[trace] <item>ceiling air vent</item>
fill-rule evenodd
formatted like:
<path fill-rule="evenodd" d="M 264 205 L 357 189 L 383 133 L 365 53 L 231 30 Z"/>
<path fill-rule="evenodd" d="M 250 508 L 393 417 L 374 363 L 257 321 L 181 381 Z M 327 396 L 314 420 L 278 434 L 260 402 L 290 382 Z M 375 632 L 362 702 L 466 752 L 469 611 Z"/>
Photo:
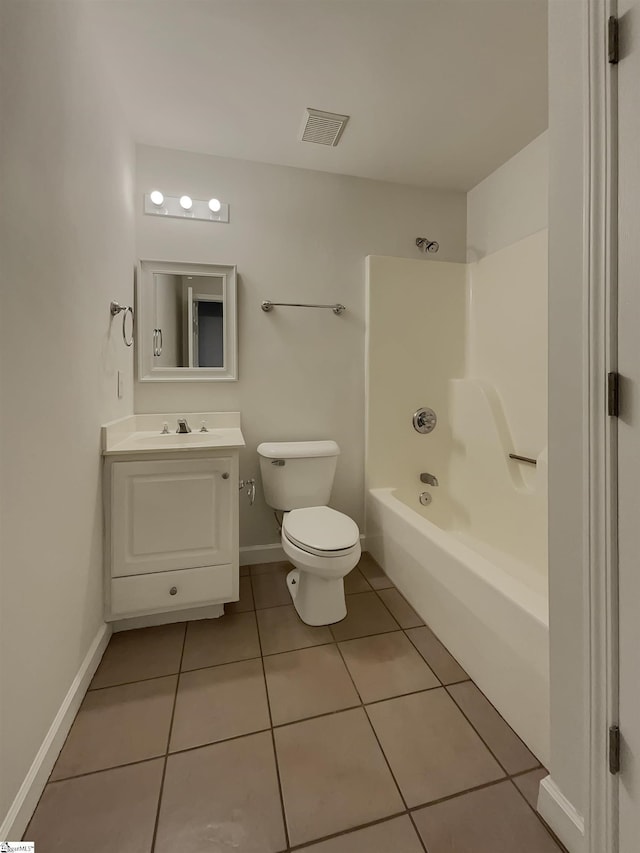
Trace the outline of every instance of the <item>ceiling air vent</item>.
<path fill-rule="evenodd" d="M 331 113 L 307 108 L 307 115 L 301 138 L 302 141 L 331 146 L 337 145 L 348 120 L 349 116 Z"/>

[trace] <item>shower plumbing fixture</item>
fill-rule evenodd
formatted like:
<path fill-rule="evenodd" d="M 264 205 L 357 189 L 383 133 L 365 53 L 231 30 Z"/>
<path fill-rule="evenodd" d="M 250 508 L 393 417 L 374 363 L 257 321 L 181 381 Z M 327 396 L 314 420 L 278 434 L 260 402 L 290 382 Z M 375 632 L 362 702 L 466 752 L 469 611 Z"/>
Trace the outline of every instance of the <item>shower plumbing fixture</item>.
<path fill-rule="evenodd" d="M 414 413 L 412 420 L 413 426 L 416 431 L 422 434 L 426 434 L 430 433 L 435 429 L 437 422 L 437 415 L 433 409 L 426 407 L 422 407 Z"/>
<path fill-rule="evenodd" d="M 432 253 L 436 253 L 439 249 L 439 243 L 430 239 L 426 237 L 418 237 L 415 241 L 416 246 L 422 251 L 426 253 L 428 252 Z"/>
<path fill-rule="evenodd" d="M 439 484 L 437 477 L 430 473 L 425 472 L 420 474 L 419 478 L 422 483 L 427 484 L 433 487 L 437 487 Z"/>

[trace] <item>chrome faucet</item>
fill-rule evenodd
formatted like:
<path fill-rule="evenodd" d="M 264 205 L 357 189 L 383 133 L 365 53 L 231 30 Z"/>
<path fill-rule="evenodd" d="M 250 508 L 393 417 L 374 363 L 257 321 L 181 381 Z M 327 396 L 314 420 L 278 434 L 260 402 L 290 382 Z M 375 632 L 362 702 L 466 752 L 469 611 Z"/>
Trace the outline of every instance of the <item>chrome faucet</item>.
<path fill-rule="evenodd" d="M 438 480 L 433 474 L 427 473 L 420 473 L 420 481 L 433 487 L 437 487 L 439 485 Z"/>
<path fill-rule="evenodd" d="M 178 427 L 176 431 L 177 433 L 182 434 L 190 433 L 192 431 L 188 424 L 186 418 L 179 418 L 177 421 Z"/>

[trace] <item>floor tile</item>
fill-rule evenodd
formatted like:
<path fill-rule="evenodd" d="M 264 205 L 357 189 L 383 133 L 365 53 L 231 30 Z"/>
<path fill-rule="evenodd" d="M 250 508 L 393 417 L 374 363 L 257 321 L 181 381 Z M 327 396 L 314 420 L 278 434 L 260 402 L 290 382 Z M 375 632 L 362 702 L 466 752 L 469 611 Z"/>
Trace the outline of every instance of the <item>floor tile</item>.
<path fill-rule="evenodd" d="M 380 566 L 374 559 L 369 552 L 364 552 L 361 557 L 358 568 L 372 587 L 376 589 L 392 588 L 394 585 L 384 572 Z"/>
<path fill-rule="evenodd" d="M 371 587 L 358 568 L 356 567 L 344 577 L 344 588 L 345 594 L 351 594 L 370 591 Z"/>
<path fill-rule="evenodd" d="M 87 692 L 52 774 L 51 780 L 87 773 L 162 755 L 166 752 L 177 680 L 177 675 Z"/>
<path fill-rule="evenodd" d="M 246 576 L 239 579 L 239 590 L 240 596 L 239 601 L 225 604 L 224 608 L 225 614 L 230 614 L 250 611 L 255 609 L 254 605 L 254 601 L 250 577 Z"/>
<path fill-rule="evenodd" d="M 253 612 L 242 613 L 225 615 L 217 619 L 201 620 L 188 623 L 182 666 L 182 671 L 228 663 L 261 656 L 255 616 Z"/>
<path fill-rule="evenodd" d="M 440 683 L 403 632 L 393 632 L 347 641 L 340 644 L 340 649 L 363 702 L 371 702 L 421 690 L 439 687 Z"/>
<path fill-rule="evenodd" d="M 307 626 L 300 618 L 292 605 L 256 611 L 263 654 L 266 655 L 314 646 L 332 642 L 332 637 L 328 627 L 324 626 L 317 627 Z"/>
<path fill-rule="evenodd" d="M 504 773 L 443 688 L 393 699 L 368 706 L 367 711 L 404 798 L 410 808 L 501 778 Z"/>
<path fill-rule="evenodd" d="M 383 602 L 403 629 L 416 627 L 424 625 L 424 622 L 397 589 L 382 589 L 378 593 Z"/>
<path fill-rule="evenodd" d="M 373 826 L 347 833 L 323 842 L 299 849 L 298 853 L 424 853 L 424 849 L 408 816 L 404 815 L 399 817 L 384 821 Z"/>
<path fill-rule="evenodd" d="M 540 766 L 539 762 L 472 681 L 468 681 L 448 687 L 449 693 L 509 775 Z"/>
<path fill-rule="evenodd" d="M 185 632 L 185 622 L 173 624 L 118 632 L 113 634 L 91 684 L 90 689 L 112 686 L 144 679 L 174 674 L 179 671 Z"/>
<path fill-rule="evenodd" d="M 545 768 L 541 767 L 537 769 L 516 777 L 512 780 L 532 807 L 537 811 L 537 805 L 539 789 L 539 783 L 550 774 Z"/>
<path fill-rule="evenodd" d="M 255 732 L 271 727 L 261 659 L 257 659 L 182 673 L 179 683 L 170 746 L 172 752 Z"/>
<path fill-rule="evenodd" d="M 264 664 L 273 724 L 277 725 L 360 705 L 360 700 L 336 646 L 331 644 L 265 657 Z"/>
<path fill-rule="evenodd" d="M 278 728 L 274 732 L 287 822 L 291 845 L 297 845 L 402 811 L 404 807 L 394 782 L 363 710 L 359 708 Z"/>
<path fill-rule="evenodd" d="M 270 571 L 252 575 L 251 579 L 256 609 L 268 608 L 291 603 L 291 597 L 286 582 L 286 576 L 292 568 L 288 563 L 283 567 L 277 563 L 278 567 Z"/>
<path fill-rule="evenodd" d="M 517 853 L 559 853 L 559 848 L 532 811 L 509 782 L 504 782 L 415 811 L 413 817 L 429 853 L 513 853 L 517 848 Z"/>
<path fill-rule="evenodd" d="M 265 732 L 181 753 L 170 755 L 168 759 L 155 848 L 155 853 L 273 853 L 284 850 L 286 844 L 271 733 Z"/>
<path fill-rule="evenodd" d="M 398 630 L 399 626 L 374 592 L 351 595 L 347 598 L 347 615 L 345 619 L 331 626 L 331 632 L 336 641 L 340 641 L 390 631 Z"/>
<path fill-rule="evenodd" d="M 426 626 L 407 630 L 407 635 L 443 684 L 450 684 L 468 679 L 467 674 L 430 629 Z"/>
<path fill-rule="evenodd" d="M 48 853 L 113 853 L 147 853 L 151 849 L 164 762 L 164 758 L 53 783 L 47 785 L 25 834 L 24 839 L 35 842 L 36 849 Z"/>
<path fill-rule="evenodd" d="M 248 565 L 243 565 L 245 566 L 240 566 L 239 571 L 240 577 L 249 576 L 250 574 L 250 566 Z"/>

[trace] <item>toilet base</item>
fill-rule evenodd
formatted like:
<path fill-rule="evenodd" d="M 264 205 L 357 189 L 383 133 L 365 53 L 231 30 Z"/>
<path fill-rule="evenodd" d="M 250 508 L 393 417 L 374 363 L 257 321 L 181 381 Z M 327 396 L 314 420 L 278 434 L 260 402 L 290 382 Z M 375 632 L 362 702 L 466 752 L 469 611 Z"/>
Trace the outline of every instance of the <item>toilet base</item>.
<path fill-rule="evenodd" d="M 333 624 L 343 620 L 347 614 L 343 578 L 323 578 L 300 569 L 294 569 L 287 574 L 286 582 L 295 608 L 302 621 L 306 624 L 312 626 L 323 626 Z"/>

